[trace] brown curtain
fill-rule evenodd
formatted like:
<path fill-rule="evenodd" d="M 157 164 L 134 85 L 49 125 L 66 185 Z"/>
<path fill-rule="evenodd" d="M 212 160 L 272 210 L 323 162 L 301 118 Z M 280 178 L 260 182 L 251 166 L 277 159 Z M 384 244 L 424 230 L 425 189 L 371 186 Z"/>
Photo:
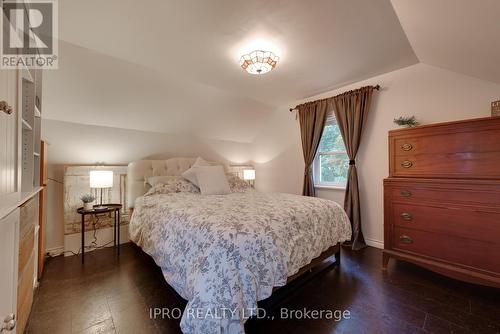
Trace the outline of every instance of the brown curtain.
<path fill-rule="evenodd" d="M 307 196 L 315 196 L 314 182 L 312 176 L 312 164 L 316 154 L 320 141 L 325 123 L 328 110 L 332 103 L 327 100 L 319 100 L 297 106 L 300 128 L 303 153 L 305 165 L 303 187 L 302 195 Z"/>
<path fill-rule="evenodd" d="M 348 173 L 348 179 L 346 189 L 344 204 L 344 208 L 350 219 L 352 228 L 352 236 L 350 246 L 355 250 L 367 247 L 362 232 L 360 205 L 357 172 L 355 162 L 356 157 L 360 143 L 363 129 L 369 112 L 373 90 L 373 86 L 368 86 L 341 94 L 333 98 L 335 115 L 346 147 L 346 151 L 350 159 Z"/>

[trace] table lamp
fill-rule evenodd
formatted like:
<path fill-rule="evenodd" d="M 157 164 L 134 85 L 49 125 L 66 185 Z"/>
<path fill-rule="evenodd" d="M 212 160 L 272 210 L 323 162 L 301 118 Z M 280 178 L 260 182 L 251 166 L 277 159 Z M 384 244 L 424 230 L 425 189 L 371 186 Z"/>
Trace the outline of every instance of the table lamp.
<path fill-rule="evenodd" d="M 113 171 L 97 170 L 99 171 L 90 171 L 90 188 L 100 189 L 100 202 L 99 207 L 93 208 L 97 210 L 106 208 L 106 206 L 103 206 L 103 189 L 109 188 L 113 188 Z"/>
<path fill-rule="evenodd" d="M 255 174 L 255 169 L 247 169 L 243 170 L 243 179 L 249 183 L 252 187 L 254 186 Z"/>

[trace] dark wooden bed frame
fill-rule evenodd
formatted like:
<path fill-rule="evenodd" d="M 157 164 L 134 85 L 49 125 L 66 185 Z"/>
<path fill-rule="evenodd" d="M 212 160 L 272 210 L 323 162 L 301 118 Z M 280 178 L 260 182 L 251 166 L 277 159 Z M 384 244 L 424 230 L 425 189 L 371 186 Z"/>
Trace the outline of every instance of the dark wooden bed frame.
<path fill-rule="evenodd" d="M 291 296 L 298 292 L 302 286 L 318 275 L 332 268 L 340 265 L 340 258 L 341 246 L 339 242 L 325 251 L 315 258 L 307 265 L 303 267 L 295 274 L 289 277 L 285 285 L 273 288 L 272 296 L 258 302 L 259 307 L 271 312 L 281 305 Z M 327 263 L 325 260 L 335 255 L 335 261 Z"/>
<path fill-rule="evenodd" d="M 312 260 L 309 264 L 303 267 L 295 274 L 291 276 L 287 279 L 287 284 L 304 274 L 304 273 L 309 272 L 314 268 L 323 262 L 323 261 L 332 256 L 335 255 L 335 262 L 331 264 L 336 266 L 340 265 L 340 243 L 338 243 L 331 247 Z M 279 287 L 274 289 L 274 290 L 279 289 Z"/>

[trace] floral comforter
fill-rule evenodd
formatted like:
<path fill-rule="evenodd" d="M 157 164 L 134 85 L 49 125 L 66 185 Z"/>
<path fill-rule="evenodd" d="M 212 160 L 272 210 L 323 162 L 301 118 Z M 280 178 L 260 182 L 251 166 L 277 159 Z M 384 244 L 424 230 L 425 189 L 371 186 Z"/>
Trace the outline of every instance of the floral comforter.
<path fill-rule="evenodd" d="M 288 194 L 249 191 L 224 195 L 202 195 L 190 192 L 164 193 L 149 194 L 137 199 L 134 212 L 129 226 L 131 239 L 153 258 L 160 267 L 166 280 L 188 303 L 181 319 L 181 328 L 184 333 L 244 333 L 244 322 L 257 309 L 257 302 L 270 296 L 274 287 L 285 285 L 288 278 L 328 248 L 351 237 L 351 229 L 348 218 L 342 208 L 334 202 L 321 199 Z"/>

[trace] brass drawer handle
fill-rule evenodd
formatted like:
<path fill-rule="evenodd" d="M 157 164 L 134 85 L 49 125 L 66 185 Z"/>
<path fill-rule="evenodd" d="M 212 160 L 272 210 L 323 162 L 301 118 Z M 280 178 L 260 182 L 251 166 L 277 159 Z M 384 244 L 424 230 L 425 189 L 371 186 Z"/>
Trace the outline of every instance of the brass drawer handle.
<path fill-rule="evenodd" d="M 2 111 L 9 115 L 12 114 L 13 110 L 11 106 L 10 107 L 6 101 L 0 101 L 0 111 Z"/>
<path fill-rule="evenodd" d="M 401 147 L 401 149 L 405 151 L 409 151 L 413 149 L 413 146 L 411 144 L 405 143 L 407 144 L 403 144 Z"/>
<path fill-rule="evenodd" d="M 405 190 L 401 190 L 400 195 L 403 197 L 411 197 L 412 195 L 411 191 Z"/>
<path fill-rule="evenodd" d="M 412 216 L 410 213 L 404 212 L 402 213 L 400 214 L 402 215 L 400 215 L 403 220 L 407 221 L 411 221 L 413 217 Z"/>
<path fill-rule="evenodd" d="M 406 235 L 403 235 L 399 237 L 401 242 L 407 244 L 412 244 L 413 242 L 412 238 Z"/>
<path fill-rule="evenodd" d="M 409 168 L 413 166 L 413 163 L 411 161 L 407 160 L 406 160 L 402 162 L 401 165 L 404 168 Z"/>

